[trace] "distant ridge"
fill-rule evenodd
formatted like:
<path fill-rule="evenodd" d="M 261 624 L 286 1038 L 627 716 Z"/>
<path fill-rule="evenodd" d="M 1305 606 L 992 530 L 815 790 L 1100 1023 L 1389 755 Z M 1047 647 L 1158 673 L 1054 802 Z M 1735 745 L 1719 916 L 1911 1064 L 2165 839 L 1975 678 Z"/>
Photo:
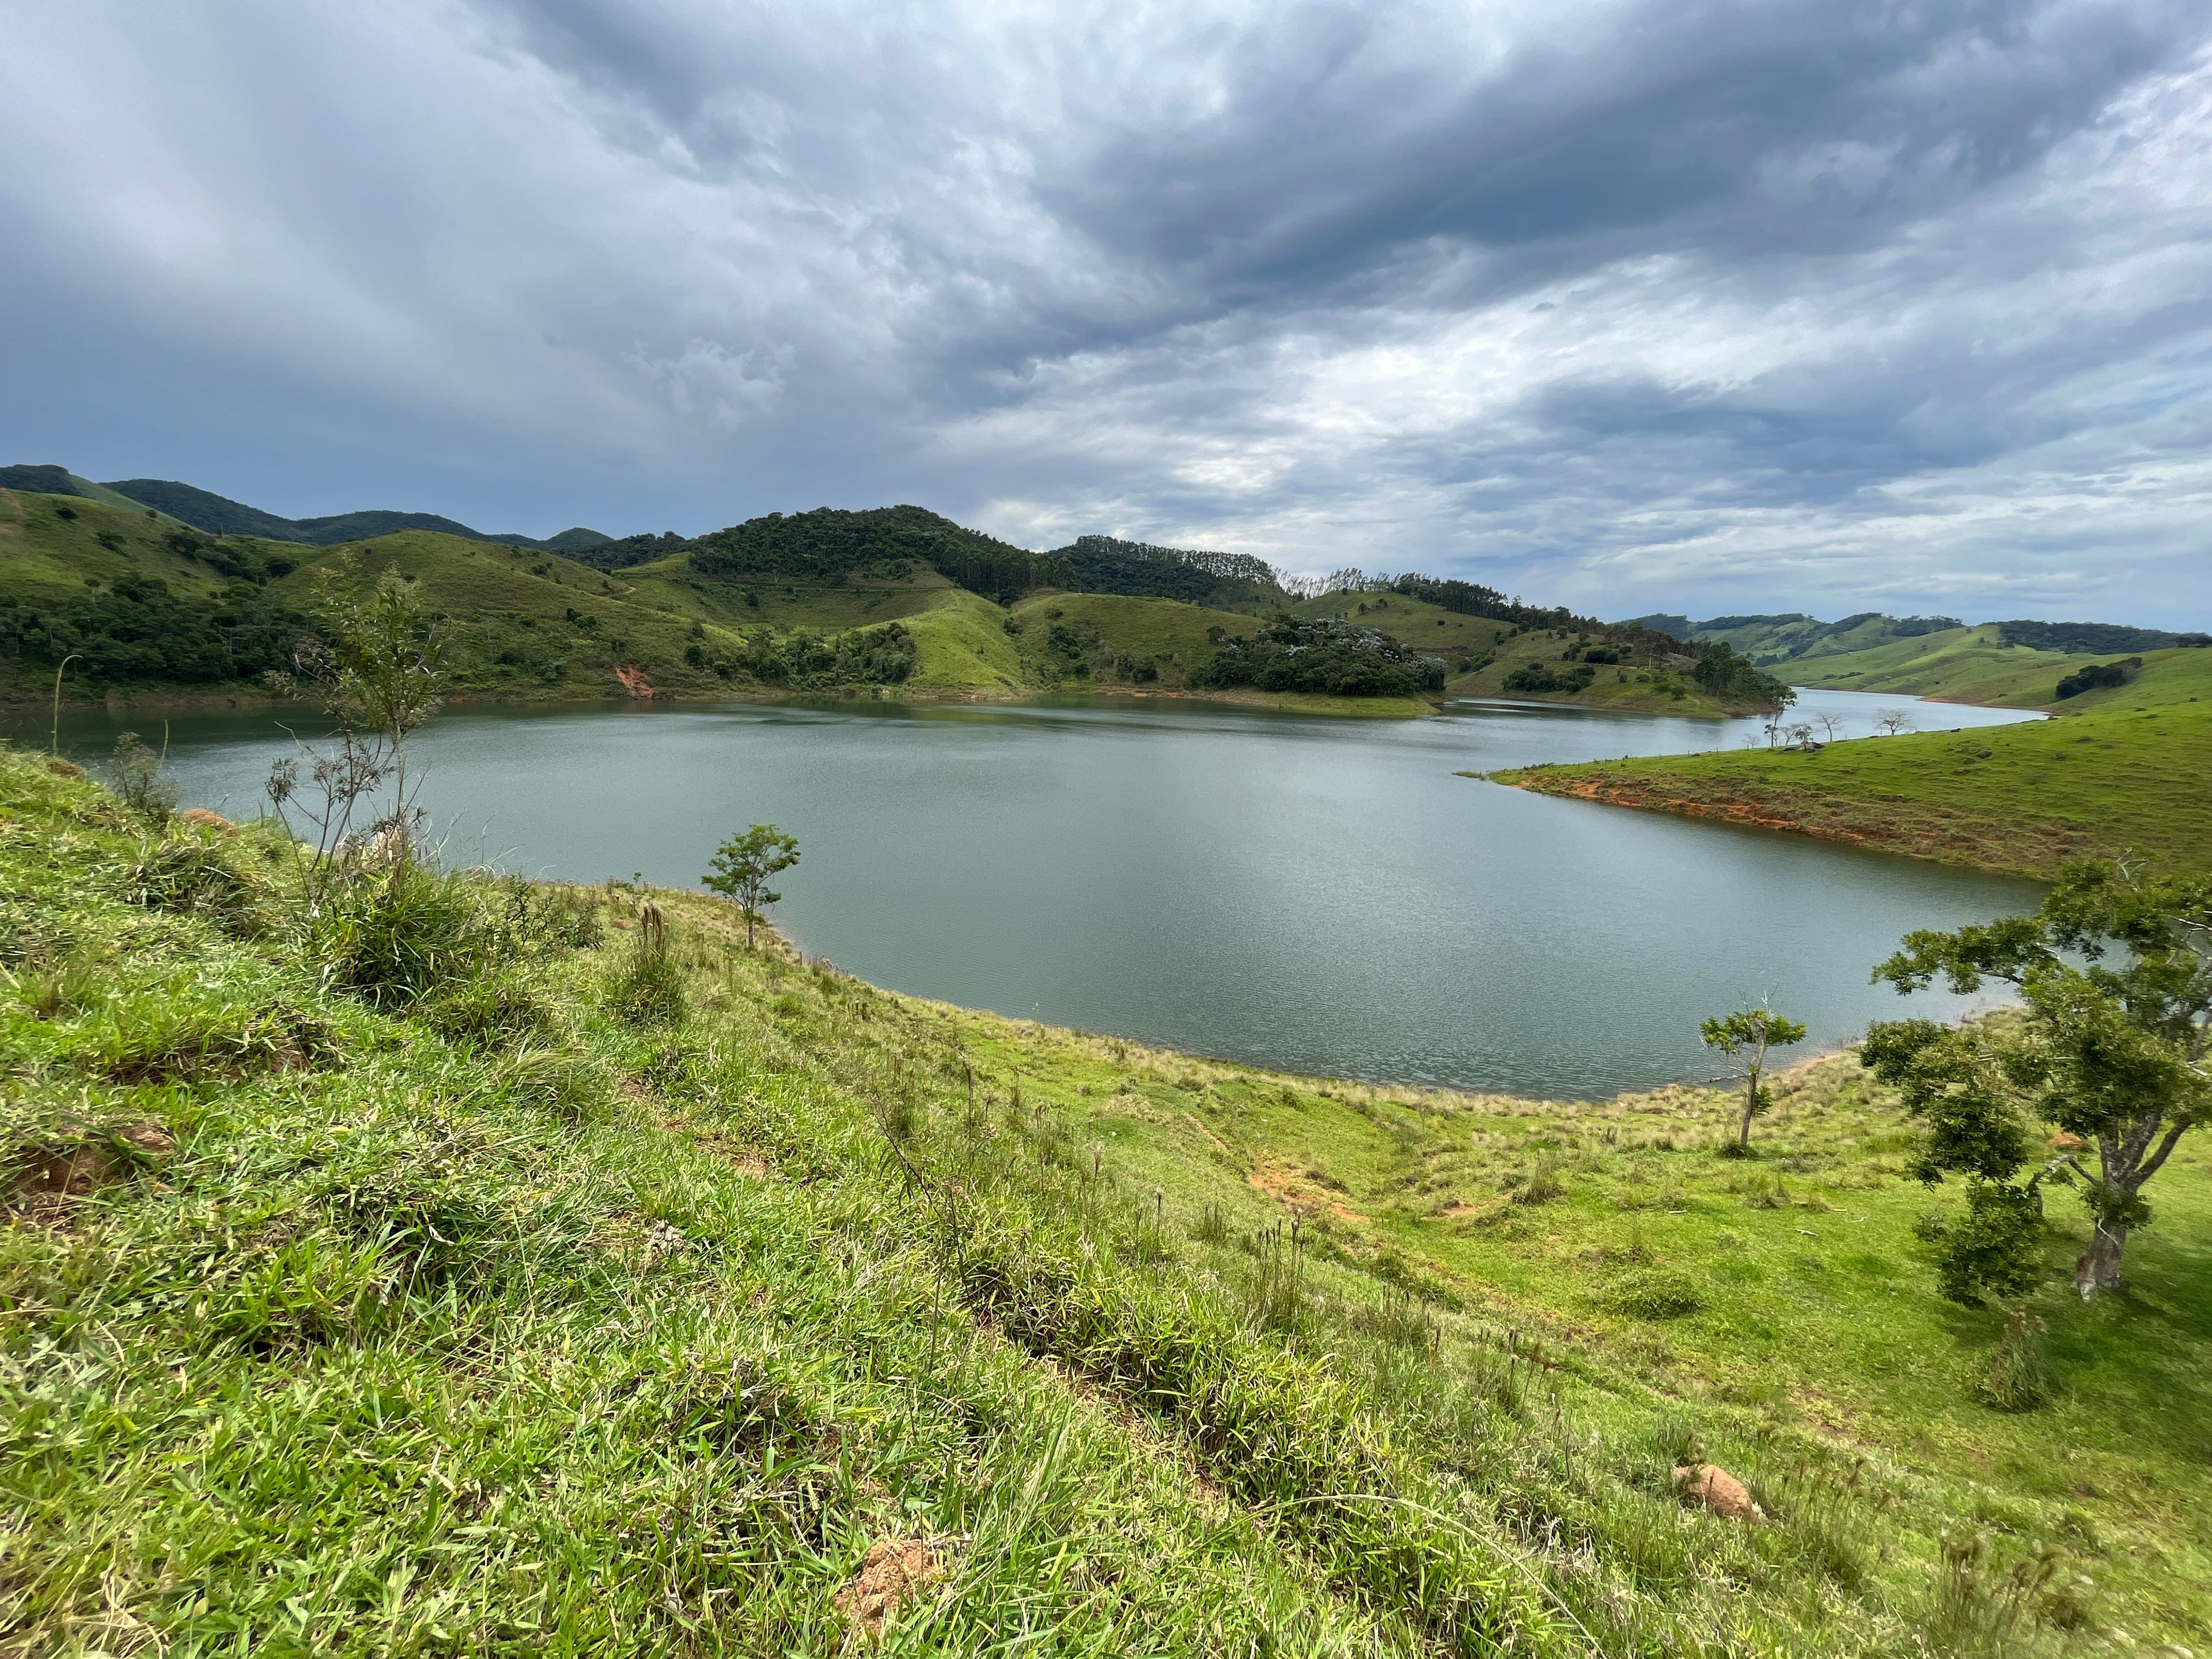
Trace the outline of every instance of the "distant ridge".
<path fill-rule="evenodd" d="M 241 535 L 321 546 L 369 538 L 404 530 L 434 531 L 468 539 L 567 554 L 602 545 L 613 539 L 596 531 L 577 526 L 544 540 L 514 533 L 486 533 L 437 514 L 385 510 L 368 510 L 301 520 L 289 520 L 178 481 L 140 478 L 116 481 L 100 487 L 162 512 L 191 526 L 216 535 Z M 0 468 L 0 477 L 16 472 L 60 472 L 58 468 Z M 40 488 L 29 483 L 8 487 Z"/>
<path fill-rule="evenodd" d="M 1863 650 L 1969 627 L 1962 619 L 1947 616 L 1895 617 L 1868 611 L 1829 623 L 1802 612 L 1726 616 L 1696 621 L 1678 613 L 1651 613 L 1622 625 L 1648 627 L 1691 642 L 1722 641 L 1762 666 Z M 2150 650 L 2200 643 L 2204 636 L 2120 624 L 2011 620 L 1975 625 L 1996 629 L 2002 645 L 2073 654 L 2090 654 Z"/>

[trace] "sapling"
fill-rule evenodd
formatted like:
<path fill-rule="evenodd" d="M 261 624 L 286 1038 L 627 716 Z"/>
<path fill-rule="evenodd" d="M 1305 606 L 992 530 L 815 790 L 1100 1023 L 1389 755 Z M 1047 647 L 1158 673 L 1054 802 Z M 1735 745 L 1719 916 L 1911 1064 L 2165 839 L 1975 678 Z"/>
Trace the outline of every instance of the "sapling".
<path fill-rule="evenodd" d="M 1747 1153 L 1752 1121 L 1771 1108 L 1771 1092 L 1763 1082 L 1770 1048 L 1794 1045 L 1804 1040 L 1808 1030 L 1803 1024 L 1777 1015 L 1763 1003 L 1758 1007 L 1706 1019 L 1700 1025 L 1703 1042 L 1733 1060 L 1744 1088 L 1744 1107 L 1735 1147 L 1739 1155 Z"/>
<path fill-rule="evenodd" d="M 732 836 L 715 851 L 703 884 L 738 903 L 745 917 L 747 949 L 753 947 L 755 925 L 765 906 L 779 902 L 781 895 L 767 888 L 769 878 L 800 861 L 798 841 L 773 824 L 756 823 L 743 834 Z"/>

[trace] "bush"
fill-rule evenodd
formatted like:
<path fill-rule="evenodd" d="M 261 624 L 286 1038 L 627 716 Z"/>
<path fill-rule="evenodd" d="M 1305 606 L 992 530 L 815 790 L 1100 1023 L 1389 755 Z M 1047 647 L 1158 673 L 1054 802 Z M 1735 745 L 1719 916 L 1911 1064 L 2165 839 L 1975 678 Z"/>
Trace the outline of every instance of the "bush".
<path fill-rule="evenodd" d="M 111 763 L 113 776 L 110 788 L 131 809 L 154 818 L 165 818 L 181 798 L 181 786 L 164 775 L 162 757 L 143 744 L 136 732 L 125 732 L 117 738 Z"/>
<path fill-rule="evenodd" d="M 1248 685 L 1271 691 L 1295 691 L 1345 696 L 1415 696 L 1442 690 L 1446 672 L 1441 659 L 1422 656 L 1388 635 L 1338 621 L 1305 621 L 1279 612 L 1253 637 L 1224 639 L 1212 659 L 1191 675 L 1193 686 L 1224 688 Z"/>
<path fill-rule="evenodd" d="M 1504 690 L 1528 693 L 1572 693 L 1587 688 L 1595 678 L 1595 670 L 1586 663 L 1576 664 L 1557 670 L 1540 663 L 1527 663 L 1511 671 L 1503 682 Z"/>

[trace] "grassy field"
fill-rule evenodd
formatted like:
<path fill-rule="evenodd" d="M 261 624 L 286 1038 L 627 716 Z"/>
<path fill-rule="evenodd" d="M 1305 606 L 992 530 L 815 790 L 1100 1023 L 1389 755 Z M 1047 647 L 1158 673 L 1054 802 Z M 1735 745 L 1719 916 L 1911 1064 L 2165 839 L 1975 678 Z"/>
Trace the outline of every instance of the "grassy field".
<path fill-rule="evenodd" d="M 2065 704 L 2062 717 L 2008 726 L 1842 741 L 1809 754 L 1794 750 L 1736 751 L 1525 769 L 1493 775 L 1494 780 L 1547 793 L 1675 812 L 1841 841 L 1937 860 L 2047 878 L 2069 857 L 2139 855 L 2162 869 L 2212 871 L 2212 815 L 2204 781 L 2212 778 L 2212 650 L 2178 649 L 2149 653 L 2134 684 L 2084 694 Z"/>
<path fill-rule="evenodd" d="M 919 1579 L 890 1623 L 885 1651 L 1326 1655 L 2057 1655 L 2211 1640 L 2212 1202 L 2202 1147 L 2185 1144 L 2130 1257 L 2131 1290 L 2092 1308 L 2046 1299 L 2061 1394 L 2042 1412 L 2008 1416 L 1972 1398 L 1997 1320 L 1938 1302 L 1911 1224 L 1932 1200 L 1903 1176 L 1912 1134 L 1847 1059 L 1790 1075 L 1751 1163 L 1716 1157 L 1729 1103 L 1700 1088 L 1568 1105 L 1287 1078 L 892 996 L 777 946 L 750 953 L 727 906 L 661 892 L 672 943 L 655 955 L 637 932 L 641 893 L 360 872 L 303 921 L 294 856 L 264 828 L 219 830 L 137 817 L 90 784 L 0 751 L 0 1137 L 14 1215 L 0 1237 L 3 1639 L 27 1653 L 831 1653 L 851 1649 L 905 1563 Z M 1702 1455 L 1742 1475 L 1770 1518 L 1731 1522 L 1682 1500 L 1668 1470 Z M 2081 1217 L 2062 1200 L 2049 1222 L 2053 1263 L 2078 1248 Z"/>

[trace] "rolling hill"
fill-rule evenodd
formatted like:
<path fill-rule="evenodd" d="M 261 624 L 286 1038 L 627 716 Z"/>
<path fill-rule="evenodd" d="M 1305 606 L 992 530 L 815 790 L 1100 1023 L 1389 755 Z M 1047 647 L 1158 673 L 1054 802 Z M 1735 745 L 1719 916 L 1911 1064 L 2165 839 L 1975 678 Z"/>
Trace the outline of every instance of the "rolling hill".
<path fill-rule="evenodd" d="M 228 698 L 253 695 L 308 629 L 321 583 L 371 581 L 389 569 L 417 584 L 438 620 L 459 695 L 507 698 L 818 694 L 1003 696 L 1044 690 L 1194 695 L 1376 713 L 1419 714 L 1444 681 L 1473 693 L 1717 713 L 1759 702 L 1771 687 L 1723 645 L 1685 648 L 1665 636 L 1510 602 L 1488 588 L 1407 575 L 1297 599 L 1260 561 L 1087 537 L 1055 553 L 1024 550 L 915 506 L 767 515 L 696 538 L 641 537 L 581 548 L 580 556 L 473 535 L 441 520 L 380 529 L 403 514 L 285 521 L 190 488 L 126 480 L 173 514 L 53 469 L 33 469 L 21 481 L 69 489 L 0 492 L 0 698 L 22 702 L 45 694 L 64 658 L 73 658 L 70 696 Z M 1273 614 L 1319 657 L 1278 644 L 1266 690 L 1222 669 Z M 295 538 L 364 525 L 380 532 L 328 546 Z M 1431 662 L 1409 679 L 1384 662 Z"/>
<path fill-rule="evenodd" d="M 1969 625 L 1948 617 L 1895 617 L 1869 611 L 1828 623 L 1799 613 L 1717 617 L 1698 623 L 1679 615 L 1654 614 L 1630 624 L 1660 629 L 1686 641 L 1724 642 L 1757 665 L 1802 687 L 1899 693 L 1941 700 L 2021 708 L 2049 708 L 2061 702 L 2058 683 L 2091 664 L 2133 653 L 2212 642 L 2207 635 L 2106 623 L 2005 621 Z"/>

